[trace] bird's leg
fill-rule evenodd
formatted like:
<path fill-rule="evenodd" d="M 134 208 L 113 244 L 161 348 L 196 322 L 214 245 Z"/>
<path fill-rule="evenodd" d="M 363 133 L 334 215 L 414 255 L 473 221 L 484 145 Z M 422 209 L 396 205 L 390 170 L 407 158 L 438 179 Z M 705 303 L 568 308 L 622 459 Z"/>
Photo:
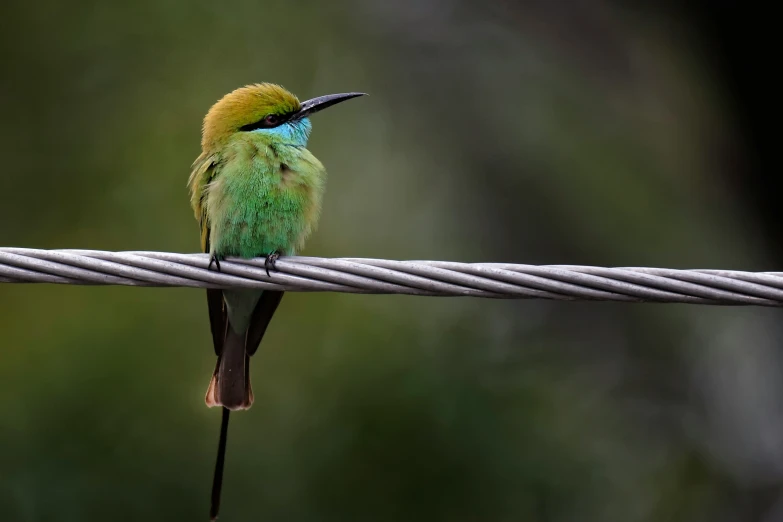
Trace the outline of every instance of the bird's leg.
<path fill-rule="evenodd" d="M 270 276 L 269 269 L 270 271 L 270 266 L 274 270 L 276 270 L 275 265 L 276 262 L 282 254 L 278 251 L 274 251 L 267 255 L 264 263 L 267 275 Z"/>
<path fill-rule="evenodd" d="M 219 256 L 215 255 L 217 254 L 212 253 L 210 256 L 209 264 L 208 266 L 208 270 L 211 270 L 213 263 L 215 264 L 216 268 L 217 271 L 221 271 L 220 265 L 220 261 Z"/>

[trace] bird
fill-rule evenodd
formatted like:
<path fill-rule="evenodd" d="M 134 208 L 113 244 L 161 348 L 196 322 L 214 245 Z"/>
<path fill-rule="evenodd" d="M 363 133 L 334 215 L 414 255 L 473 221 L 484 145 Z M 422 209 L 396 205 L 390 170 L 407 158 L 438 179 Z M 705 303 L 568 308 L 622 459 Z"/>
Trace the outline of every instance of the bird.
<path fill-rule="evenodd" d="M 220 261 L 228 257 L 252 258 L 264 257 L 267 274 L 281 255 L 296 255 L 316 228 L 320 216 L 326 180 L 324 165 L 306 148 L 312 128 L 310 116 L 327 108 L 367 93 L 352 92 L 320 96 L 303 102 L 279 84 L 257 83 L 241 87 L 225 95 L 211 107 L 204 118 L 202 127 L 201 152 L 192 165 L 188 183 L 191 205 L 199 225 L 202 252 L 209 254 L 209 269 L 220 270 Z M 221 427 L 210 502 L 210 521 L 218 517 L 230 411 L 250 409 L 254 399 L 250 379 L 250 358 L 257 350 L 271 319 L 284 295 L 284 291 L 247 289 L 207 289 L 207 301 L 212 340 L 217 361 L 205 397 L 206 406 L 222 408 Z"/>

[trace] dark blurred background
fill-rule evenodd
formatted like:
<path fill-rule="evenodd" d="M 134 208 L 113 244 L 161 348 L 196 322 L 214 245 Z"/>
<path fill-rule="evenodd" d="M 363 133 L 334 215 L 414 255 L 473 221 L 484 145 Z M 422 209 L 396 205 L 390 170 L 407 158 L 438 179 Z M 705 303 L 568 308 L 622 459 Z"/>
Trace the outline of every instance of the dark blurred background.
<path fill-rule="evenodd" d="M 316 116 L 310 148 L 331 170 L 321 227 L 304 254 L 326 256 L 773 270 L 783 267 L 780 167 L 772 162 L 774 108 L 779 99 L 774 19 L 751 2 L 638 3 L 601 0 L 562 2 L 543 0 L 198 1 L 73 2 L 10 0 L 0 6 L 0 182 L 0 246 L 195 252 L 199 237 L 184 184 L 199 149 L 201 118 L 214 101 L 237 86 L 260 81 L 280 82 L 303 98 L 354 89 L 372 96 Z M 783 416 L 781 372 L 783 337 L 779 312 L 765 309 L 289 293 L 254 361 L 254 409 L 233 417 L 221 520 L 494 522 L 637 521 L 783 521 Z M 202 290 L 0 285 L 0 511 L 3 521 L 205 520 L 220 412 L 204 407 L 203 396 L 214 362 Z"/>

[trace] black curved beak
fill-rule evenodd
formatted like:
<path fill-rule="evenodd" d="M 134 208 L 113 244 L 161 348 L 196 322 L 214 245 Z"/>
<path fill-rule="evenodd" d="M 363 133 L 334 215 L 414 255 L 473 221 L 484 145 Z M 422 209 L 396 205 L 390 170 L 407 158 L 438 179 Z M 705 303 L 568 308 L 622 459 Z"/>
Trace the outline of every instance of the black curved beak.
<path fill-rule="evenodd" d="M 334 94 L 317 97 L 303 102 L 299 111 L 294 115 L 292 119 L 300 119 L 308 116 L 327 108 L 350 99 L 367 95 L 366 93 L 352 92 L 348 93 Z"/>

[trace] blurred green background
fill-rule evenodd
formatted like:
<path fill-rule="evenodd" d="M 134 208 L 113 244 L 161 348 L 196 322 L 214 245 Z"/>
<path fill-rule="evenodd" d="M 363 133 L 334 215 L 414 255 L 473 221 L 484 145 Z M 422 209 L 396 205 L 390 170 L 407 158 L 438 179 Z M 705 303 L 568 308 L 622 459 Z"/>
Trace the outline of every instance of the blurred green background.
<path fill-rule="evenodd" d="M 753 203 L 741 189 L 748 146 L 738 109 L 704 36 L 674 9 L 595 0 L 569 3 L 495 0 L 245 1 L 11 2 L 2 5 L 0 100 L 0 246 L 195 252 L 199 237 L 184 185 L 199 148 L 201 119 L 213 102 L 237 86 L 260 81 L 279 82 L 303 98 L 357 89 L 372 96 L 315 116 L 310 148 L 331 171 L 320 230 L 307 246 L 306 255 L 760 270 L 781 268 Z M 775 521 L 783 464 L 779 313 L 762 309 L 289 293 L 253 362 L 255 407 L 234 417 L 228 452 L 221 520 L 340 521 Z M 202 403 L 214 362 L 203 290 L 0 285 L 0 511 L 3 521 L 205 520 L 220 414 Z"/>

